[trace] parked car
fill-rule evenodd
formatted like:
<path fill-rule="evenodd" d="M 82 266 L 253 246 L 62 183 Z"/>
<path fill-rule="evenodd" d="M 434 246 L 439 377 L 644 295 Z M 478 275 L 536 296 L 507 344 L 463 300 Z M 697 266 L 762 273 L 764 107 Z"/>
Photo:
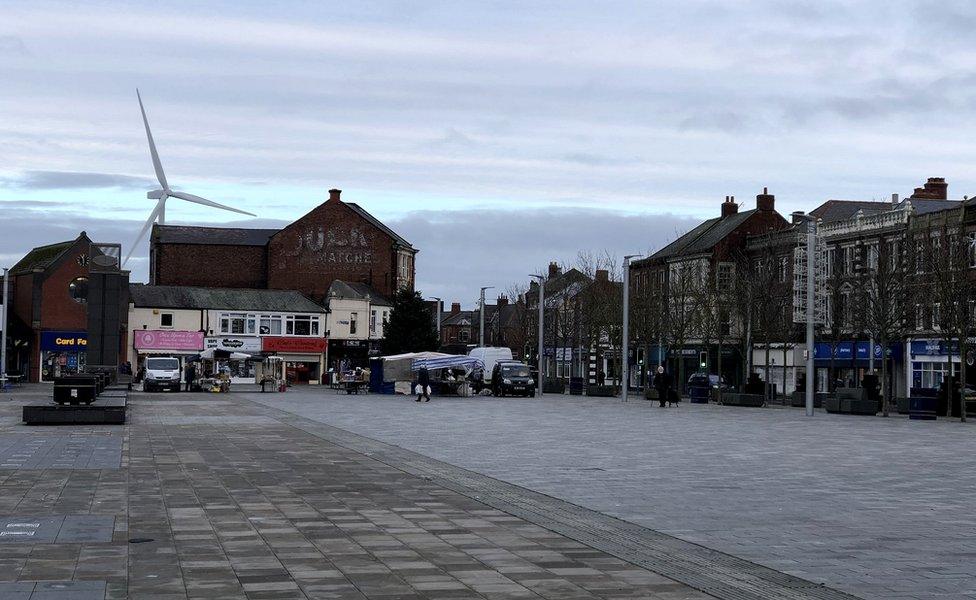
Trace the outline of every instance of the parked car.
<path fill-rule="evenodd" d="M 495 365 L 500 361 L 512 361 L 513 357 L 511 349 L 506 347 L 477 347 L 470 350 L 468 356 L 479 359 L 484 365 L 484 369 L 473 373 L 472 387 L 476 393 L 482 389 L 491 385 L 491 378 Z"/>
<path fill-rule="evenodd" d="M 529 367 L 523 363 L 516 361 L 501 361 L 496 363 L 492 371 L 491 380 L 491 388 L 494 396 L 498 397 L 513 395 L 529 397 L 534 395 L 536 384 Z"/>
<path fill-rule="evenodd" d="M 174 391 L 180 391 L 181 381 L 181 372 L 180 359 L 173 357 L 148 357 L 144 365 L 145 373 L 143 383 L 143 391 L 148 392 L 168 389 Z"/>
<path fill-rule="evenodd" d="M 708 374 L 701 372 L 690 375 L 688 382 L 688 387 L 707 387 L 715 389 L 721 389 L 722 391 L 726 391 L 730 389 L 724 379 L 715 374 Z"/>

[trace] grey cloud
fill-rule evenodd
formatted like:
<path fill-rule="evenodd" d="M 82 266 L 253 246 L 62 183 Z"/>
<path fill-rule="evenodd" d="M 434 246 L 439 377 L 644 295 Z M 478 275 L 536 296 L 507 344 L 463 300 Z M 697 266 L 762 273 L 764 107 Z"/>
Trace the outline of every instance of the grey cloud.
<path fill-rule="evenodd" d="M 572 263 L 581 250 L 597 253 L 610 252 L 618 257 L 633 253 L 646 253 L 658 249 L 677 235 L 691 228 L 698 221 L 673 215 L 627 215 L 600 209 L 534 209 L 517 211 L 497 210 L 419 211 L 387 223 L 421 250 L 417 258 L 417 286 L 425 294 L 461 302 L 468 307 L 473 303 L 481 286 L 494 285 L 497 292 L 503 292 L 514 282 L 526 282 L 528 274 L 545 268 L 550 261 Z"/>
<path fill-rule="evenodd" d="M 107 188 L 126 189 L 145 189 L 158 184 L 150 178 L 108 173 L 34 170 L 25 172 L 18 177 L 6 178 L 0 181 L 3 186 L 12 188 L 40 190 L 67 189 L 103 189 Z"/>

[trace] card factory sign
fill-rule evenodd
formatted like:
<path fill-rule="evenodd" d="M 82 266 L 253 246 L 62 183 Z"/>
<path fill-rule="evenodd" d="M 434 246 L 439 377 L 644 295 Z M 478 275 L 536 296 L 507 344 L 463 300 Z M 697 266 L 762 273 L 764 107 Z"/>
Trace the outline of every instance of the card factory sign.
<path fill-rule="evenodd" d="M 258 353 L 261 351 L 261 339 L 256 337 L 209 337 L 205 338 L 205 349 L 211 349 L 211 348 L 235 352 Z"/>

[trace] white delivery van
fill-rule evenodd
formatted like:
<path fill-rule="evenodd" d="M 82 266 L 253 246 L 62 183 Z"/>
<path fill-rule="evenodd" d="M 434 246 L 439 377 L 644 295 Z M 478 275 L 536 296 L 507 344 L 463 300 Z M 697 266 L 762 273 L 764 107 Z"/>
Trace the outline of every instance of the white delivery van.
<path fill-rule="evenodd" d="M 489 387 L 491 382 L 491 376 L 495 365 L 501 361 L 509 361 L 513 360 L 513 355 L 511 349 L 507 347 L 477 347 L 469 350 L 469 356 L 481 360 L 484 365 L 483 371 L 473 373 L 476 377 L 474 384 L 476 394 L 484 387 Z"/>
<path fill-rule="evenodd" d="M 147 357 L 144 364 L 145 372 L 143 383 L 143 391 L 149 392 L 168 389 L 179 393 L 181 382 L 181 372 L 180 359 L 173 357 Z"/>

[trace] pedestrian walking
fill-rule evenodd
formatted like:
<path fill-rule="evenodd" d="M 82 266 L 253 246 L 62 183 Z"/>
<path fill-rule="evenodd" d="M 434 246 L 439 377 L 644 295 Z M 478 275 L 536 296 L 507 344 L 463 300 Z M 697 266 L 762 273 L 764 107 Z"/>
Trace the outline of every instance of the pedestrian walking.
<path fill-rule="evenodd" d="M 671 378 L 665 371 L 663 366 L 659 366 L 653 380 L 653 385 L 658 394 L 659 407 L 665 407 L 666 402 L 671 402 L 670 391 Z"/>
<path fill-rule="evenodd" d="M 416 402 L 421 402 L 422 396 L 428 403 L 430 400 L 430 381 L 428 369 L 425 367 L 421 367 L 418 372 L 417 380 L 418 382 L 416 388 L 417 397 Z"/>
<path fill-rule="evenodd" d="M 196 374 L 196 369 L 194 363 L 188 363 L 186 370 L 186 391 L 190 393 Z"/>

